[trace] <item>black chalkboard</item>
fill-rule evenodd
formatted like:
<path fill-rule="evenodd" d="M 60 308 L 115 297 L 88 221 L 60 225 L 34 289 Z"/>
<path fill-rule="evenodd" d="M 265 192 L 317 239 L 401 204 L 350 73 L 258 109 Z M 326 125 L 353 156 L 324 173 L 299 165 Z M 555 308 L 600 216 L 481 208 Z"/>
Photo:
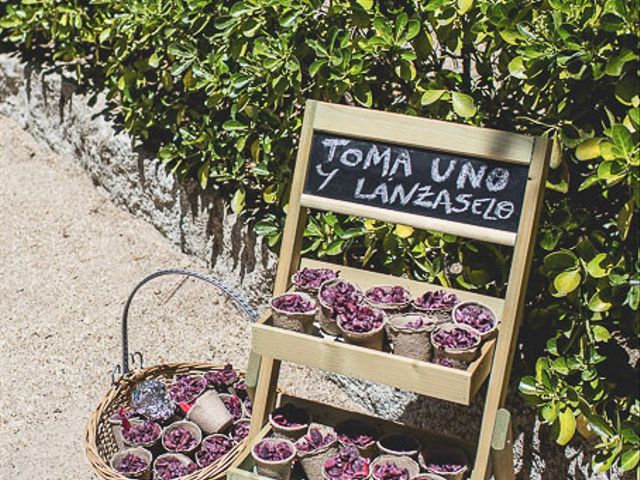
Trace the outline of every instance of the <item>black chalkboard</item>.
<path fill-rule="evenodd" d="M 311 195 L 373 206 L 386 209 L 436 218 L 512 232 L 517 231 L 528 172 L 528 165 L 499 162 L 483 159 L 467 158 L 444 153 L 314 132 L 304 193 Z"/>

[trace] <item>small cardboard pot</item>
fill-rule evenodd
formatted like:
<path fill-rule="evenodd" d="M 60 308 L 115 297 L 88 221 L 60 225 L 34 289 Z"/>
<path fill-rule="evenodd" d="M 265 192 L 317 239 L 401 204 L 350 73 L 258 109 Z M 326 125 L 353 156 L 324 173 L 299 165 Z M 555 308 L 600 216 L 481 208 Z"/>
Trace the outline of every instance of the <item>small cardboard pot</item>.
<path fill-rule="evenodd" d="M 164 449 L 171 453 L 182 453 L 187 454 L 195 450 L 202 441 L 202 432 L 198 425 L 190 421 L 182 420 L 184 421 L 178 421 L 171 424 L 164 428 L 162 435 L 162 445 Z M 167 434 L 173 430 L 181 427 L 188 431 L 195 439 L 195 443 L 193 447 L 186 450 L 178 450 L 172 449 L 167 446 L 165 442 Z"/>
<path fill-rule="evenodd" d="M 386 435 L 377 442 L 377 446 L 380 452 L 383 454 L 396 457 L 400 456 L 417 458 L 422 446 L 418 440 L 415 437 L 398 433 Z"/>
<path fill-rule="evenodd" d="M 429 362 L 433 356 L 433 352 L 430 335 L 432 330 L 436 327 L 438 320 L 434 317 L 419 313 L 408 313 L 391 316 L 386 325 L 387 334 L 392 345 L 392 350 L 394 354 Z M 416 321 L 422 319 L 425 324 L 419 328 L 407 327 L 406 325 Z"/>
<path fill-rule="evenodd" d="M 151 449 L 157 444 L 161 437 L 162 433 L 162 429 L 159 424 L 155 422 L 150 422 L 158 427 L 157 428 L 158 433 L 154 440 L 141 444 L 137 444 L 127 439 L 127 435 L 123 428 L 123 440 L 125 445 L 129 447 L 143 447 L 147 449 Z M 131 419 L 130 422 L 131 426 L 140 425 L 145 423 L 145 421 L 138 419 Z"/>
<path fill-rule="evenodd" d="M 438 319 L 439 323 L 447 323 L 452 321 L 452 311 L 454 307 L 453 305 L 450 307 L 434 308 L 430 308 L 425 306 L 418 303 L 417 298 L 412 301 L 413 308 L 417 311 L 419 311 L 434 317 Z M 456 295 L 457 302 L 460 302 Z M 430 292 L 425 292 L 426 294 Z"/>
<path fill-rule="evenodd" d="M 208 390 L 197 399 L 186 415 L 186 419 L 198 425 L 204 433 L 211 434 L 216 433 L 222 430 L 228 426 L 233 422 L 233 417 L 216 391 L 212 390 Z"/>
<path fill-rule="evenodd" d="M 117 414 L 115 414 L 110 417 L 108 421 L 111 426 L 114 437 L 115 442 L 118 449 L 119 450 L 123 449 L 125 446 L 123 435 L 122 419 L 117 417 Z M 128 420 L 130 421 L 134 418 L 130 418 Z"/>
<path fill-rule="evenodd" d="M 376 455 L 377 451 L 376 439 L 379 437 L 379 431 L 371 425 L 355 420 L 347 420 L 336 425 L 335 429 L 339 445 L 342 447 L 354 446 L 358 449 L 360 456 L 370 459 Z M 365 445 L 356 445 L 340 437 L 346 436 L 348 437 L 361 433 L 368 435 L 373 439 Z"/>
<path fill-rule="evenodd" d="M 409 478 L 413 480 L 419 472 L 420 468 L 417 462 L 408 456 L 402 456 L 383 454 L 378 457 L 372 462 L 370 467 L 371 477 L 372 480 L 380 480 L 375 473 L 376 466 L 381 466 L 387 464 L 392 464 L 397 466 L 397 467 L 406 469 L 409 475 Z"/>
<path fill-rule="evenodd" d="M 311 419 L 311 417 L 309 413 L 290 404 L 286 404 L 269 413 L 269 421 L 274 433 L 274 437 L 285 438 L 294 441 L 303 436 L 308 430 Z M 277 423 L 273 417 L 279 414 L 288 415 L 293 417 L 299 425 L 297 426 L 284 426 Z"/>
<path fill-rule="evenodd" d="M 455 306 L 452 312 L 452 318 L 454 323 L 469 326 L 475 329 L 480 334 L 482 342 L 494 337 L 497 335 L 498 327 L 498 322 L 497 317 L 493 309 L 486 305 L 479 302 L 462 302 Z M 487 311 L 491 316 L 493 320 L 493 324 L 491 328 L 483 332 L 474 326 L 464 322 L 459 319 L 461 315 L 461 310 L 469 306 L 475 306 L 473 305 L 481 307 Z"/>
<path fill-rule="evenodd" d="M 224 458 L 233 447 L 234 443 L 233 439 L 230 436 L 222 434 L 213 434 L 204 438 L 202 442 L 201 448 L 197 451 L 195 455 L 195 459 L 197 464 L 200 468 L 204 468 L 208 466 L 216 463 L 220 461 L 220 459 Z M 216 439 L 221 440 L 229 445 L 229 450 L 222 454 L 217 458 L 211 462 L 207 463 L 203 457 L 206 455 L 210 445 L 215 443 Z"/>
<path fill-rule="evenodd" d="M 153 456 L 150 451 L 142 447 L 133 447 L 121 450 L 114 454 L 110 461 L 110 465 L 113 470 L 128 478 L 145 480 L 149 480 L 151 477 L 151 471 Z M 143 459 L 147 462 L 147 467 L 144 469 L 136 473 L 124 473 L 119 471 L 119 468 L 125 458 L 129 454 L 133 454 Z"/>
<path fill-rule="evenodd" d="M 272 299 L 271 306 L 273 321 L 273 326 L 285 329 L 300 333 L 304 333 L 309 334 L 313 333 L 313 324 L 318 312 L 318 308 L 315 299 L 308 294 L 303 292 L 297 292 L 293 293 L 286 293 Z M 278 308 L 273 305 L 277 299 L 288 295 L 298 295 L 307 301 L 311 302 L 314 308 L 308 311 L 302 312 L 289 312 Z"/>
<path fill-rule="evenodd" d="M 161 459 L 170 458 L 175 458 L 179 460 L 181 464 L 186 465 L 193 464 L 197 466 L 194 461 L 185 455 L 176 453 L 166 453 L 161 455 L 160 455 L 155 459 L 153 469 L 153 476 L 154 480 L 163 480 L 159 475 L 157 471 L 157 464 Z"/>
<path fill-rule="evenodd" d="M 355 293 L 358 298 L 357 304 L 361 302 L 363 297 L 362 290 L 355 284 L 339 278 L 328 280 L 322 283 L 318 292 L 318 300 L 319 308 L 317 318 L 319 324 L 322 331 L 330 335 L 339 336 L 341 332 L 337 324 L 335 312 L 332 307 L 322 300 L 322 292 L 325 288 L 333 286 L 340 282 L 349 283 L 355 287 Z"/>
<path fill-rule="evenodd" d="M 345 318 L 342 315 L 338 316 L 337 323 L 339 330 L 345 341 L 347 343 L 377 350 L 383 350 L 385 335 L 385 325 L 387 321 L 386 312 L 379 310 L 382 314 L 382 321 L 380 326 L 367 332 L 353 332 L 344 328 L 344 322 Z"/>
<path fill-rule="evenodd" d="M 233 417 L 233 422 L 238 421 L 244 418 L 250 418 L 250 414 L 247 409 L 244 403 L 240 397 L 234 394 L 219 393 L 219 397 L 223 402 L 225 404 L 225 408 L 231 413 Z M 240 416 L 236 418 L 229 408 L 227 406 L 227 402 L 229 402 L 232 397 L 238 398 L 240 402 L 241 411 Z"/>
<path fill-rule="evenodd" d="M 446 323 L 440 325 L 431 332 L 431 341 L 435 351 L 436 359 L 440 357 L 444 357 L 467 365 L 475 359 L 477 355 L 481 341 L 479 333 L 473 328 L 463 324 Z M 472 334 L 476 340 L 472 346 L 468 348 L 457 348 L 441 346 L 435 339 L 439 331 L 455 330 L 453 329 L 460 329 L 465 330 Z"/>
<path fill-rule="evenodd" d="M 258 475 L 265 476 L 277 480 L 289 480 L 292 468 L 292 463 L 295 457 L 296 453 L 295 445 L 289 440 L 282 438 L 266 438 L 255 444 L 251 451 L 256 467 Z M 286 443 L 291 448 L 291 455 L 283 460 L 268 460 L 260 458 L 256 453 L 260 446 L 266 443 L 275 445 L 282 442 Z"/>
<path fill-rule="evenodd" d="M 448 445 L 434 445 L 426 448 L 420 453 L 419 462 L 422 468 L 429 474 L 435 474 L 446 480 L 463 480 L 468 470 L 468 458 L 464 451 L 460 448 Z M 454 472 L 441 472 L 428 466 L 435 461 L 441 463 L 456 464 L 463 465 L 460 469 Z"/>
<path fill-rule="evenodd" d="M 291 278 L 291 282 L 295 287 L 297 291 L 301 291 L 309 294 L 312 298 L 317 299 L 318 293 L 321 285 L 315 288 L 303 285 L 302 284 L 299 279 L 300 275 L 300 270 L 299 272 L 294 273 Z M 334 271 L 336 275 L 335 277 L 324 281 L 334 280 L 339 277 L 340 271 Z M 311 270 L 317 270 L 316 268 Z M 329 270 L 327 269 L 321 269 L 324 270 Z"/>
<path fill-rule="evenodd" d="M 299 439 L 296 443 L 297 457 L 301 466 L 305 473 L 307 480 L 322 480 L 324 464 L 328 459 L 337 453 L 337 437 L 334 430 L 330 427 L 315 423 L 309 425 L 308 433 L 313 429 L 318 430 L 324 438 L 330 434 L 334 440 L 321 447 L 311 451 L 305 451 L 301 450 L 302 446 L 304 442 L 304 438 Z"/>
<path fill-rule="evenodd" d="M 367 303 L 374 308 L 385 311 L 389 314 L 396 313 L 400 312 L 406 309 L 411 303 L 411 295 L 409 291 L 405 288 L 401 286 L 398 286 L 403 289 L 406 295 L 406 301 L 397 303 L 380 303 L 370 299 L 368 295 L 375 289 L 381 288 L 387 290 L 397 287 L 393 285 L 377 285 L 366 290 L 364 294 L 364 298 Z"/>
<path fill-rule="evenodd" d="M 430 473 L 420 473 L 412 478 L 411 480 L 447 480 L 445 479 L 439 475 Z"/>

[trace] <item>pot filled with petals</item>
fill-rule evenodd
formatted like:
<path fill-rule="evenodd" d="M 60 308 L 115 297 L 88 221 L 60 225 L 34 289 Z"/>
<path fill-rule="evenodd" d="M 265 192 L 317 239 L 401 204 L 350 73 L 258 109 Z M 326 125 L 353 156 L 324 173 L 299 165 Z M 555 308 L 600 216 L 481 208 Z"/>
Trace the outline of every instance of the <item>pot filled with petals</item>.
<path fill-rule="evenodd" d="M 147 480 L 151 478 L 151 466 L 153 457 L 150 451 L 142 447 L 133 447 L 118 451 L 112 458 L 110 462 L 111 468 L 117 472 L 128 478 Z"/>
<path fill-rule="evenodd" d="M 242 419 L 234 422 L 233 426 L 231 430 L 230 437 L 237 443 L 241 442 L 248 437 L 250 431 L 250 427 L 251 419 Z"/>
<path fill-rule="evenodd" d="M 347 312 L 353 312 L 356 308 L 363 300 L 363 292 L 355 284 L 338 279 L 326 281 L 321 285 L 318 296 L 318 301 L 320 305 L 320 309 L 318 313 L 318 319 L 321 329 L 326 333 L 337 336 L 341 333 L 336 322 L 338 315 Z"/>
<path fill-rule="evenodd" d="M 191 404 L 204 392 L 207 386 L 207 382 L 203 376 L 195 375 L 183 375 L 177 377 L 169 389 L 169 396 L 176 404 L 183 403 Z"/>
<path fill-rule="evenodd" d="M 407 308 L 411 302 L 411 293 L 405 288 L 398 285 L 381 285 L 379 286 L 375 286 L 366 290 L 364 295 L 366 302 L 370 304 L 372 307 L 383 310 L 388 313 L 397 313 Z"/>
<path fill-rule="evenodd" d="M 189 453 L 195 450 L 202 440 L 202 434 L 201 430 L 195 423 L 188 421 L 177 421 L 165 427 L 162 436 L 162 445 L 168 452 L 177 453 Z"/>
<path fill-rule="evenodd" d="M 480 334 L 473 328 L 463 324 L 446 323 L 438 326 L 431 334 L 431 339 L 435 352 L 436 360 L 443 357 L 462 363 L 466 365 L 474 360 L 477 355 L 481 341 Z"/>
<path fill-rule="evenodd" d="M 228 410 L 220 396 L 215 390 L 208 390 L 195 400 L 193 405 L 189 407 L 186 415 L 186 419 L 195 423 L 207 434 L 217 433 L 230 425 L 234 420 L 233 416 Z"/>
<path fill-rule="evenodd" d="M 430 335 L 433 329 L 437 326 L 438 322 L 437 318 L 420 312 L 409 313 L 394 315 L 389 318 L 386 325 L 386 329 L 392 348 L 394 354 L 425 361 L 430 361 L 432 357 L 432 347 Z"/>
<path fill-rule="evenodd" d="M 243 418 L 247 418 L 251 415 L 245 411 L 245 407 L 240 397 L 234 394 L 220 394 L 219 396 L 222 401 L 227 409 L 231 413 L 234 422 L 239 420 Z"/>
<path fill-rule="evenodd" d="M 442 323 L 451 322 L 451 314 L 453 309 L 460 301 L 457 295 L 441 290 L 434 291 L 428 291 L 413 300 L 413 306 L 416 310 L 427 313 L 436 317 Z"/>
<path fill-rule="evenodd" d="M 361 456 L 368 458 L 372 458 L 376 451 L 376 440 L 379 436 L 377 430 L 371 426 L 356 420 L 348 420 L 338 424 L 335 428 L 339 444 L 344 448 L 352 446 L 357 448 Z"/>
<path fill-rule="evenodd" d="M 298 458 L 308 480 L 323 480 L 323 466 L 326 461 L 337 453 L 337 437 L 334 431 L 329 427 L 318 424 L 310 424 L 308 432 L 295 443 Z"/>
<path fill-rule="evenodd" d="M 311 420 L 309 413 L 306 410 L 298 408 L 291 404 L 286 404 L 273 410 L 269 416 L 269 421 L 272 427 L 275 436 L 284 437 L 295 441 L 303 435 L 304 435 L 308 428 Z"/>
<path fill-rule="evenodd" d="M 115 414 L 109 417 L 109 422 L 112 427 L 112 431 L 114 435 L 115 442 L 119 450 L 124 447 L 123 430 L 123 422 L 129 422 L 136 417 L 133 410 L 127 409 L 123 407 L 120 407 Z"/>
<path fill-rule="evenodd" d="M 305 267 L 295 273 L 292 277 L 292 282 L 295 286 L 297 290 L 305 292 L 313 297 L 317 297 L 320 287 L 324 282 L 338 278 L 339 272 L 331 269 L 321 268 L 309 268 Z"/>
<path fill-rule="evenodd" d="M 193 473 L 198 470 L 196 463 L 186 456 L 182 454 L 167 453 L 157 457 L 153 466 L 154 476 L 154 480 L 169 480 L 176 479 L 189 474 Z"/>
<path fill-rule="evenodd" d="M 375 309 L 365 304 L 360 304 L 352 311 L 342 313 L 338 315 L 337 323 L 341 333 L 346 342 L 367 348 L 382 350 L 384 345 L 384 328 L 386 321 L 386 314 L 381 310 Z"/>
<path fill-rule="evenodd" d="M 446 480 L 441 476 L 436 474 L 430 473 L 419 473 L 419 474 L 413 477 L 412 480 Z"/>
<path fill-rule="evenodd" d="M 222 458 L 234 448 L 234 441 L 226 435 L 220 434 L 214 434 L 206 437 L 202 442 L 201 448 L 196 452 L 195 457 L 197 465 L 201 468 L 207 467 Z"/>
<path fill-rule="evenodd" d="M 235 370 L 231 364 L 227 364 L 222 368 L 216 369 L 209 371 L 204 374 L 204 378 L 207 383 L 207 387 L 215 390 L 220 393 L 227 393 L 233 389 L 234 385 L 238 382 L 240 378 L 237 370 Z"/>
<path fill-rule="evenodd" d="M 291 469 L 292 463 L 296 454 L 295 446 L 290 440 L 282 438 L 266 438 L 256 443 L 253 447 L 251 453 L 256 465 L 258 475 L 265 476 L 277 480 L 289 480 L 291 473 Z"/>
<path fill-rule="evenodd" d="M 371 463 L 371 478 L 374 480 L 412 480 L 418 474 L 420 469 L 418 463 L 410 457 L 390 455 L 385 454 L 378 457 Z"/>
<path fill-rule="evenodd" d="M 487 340 L 495 336 L 497 332 L 497 328 L 498 324 L 495 312 L 489 307 L 477 302 L 464 302 L 457 305 L 453 310 L 452 315 L 454 323 L 463 324 L 467 325 L 477 330 L 480 334 L 482 341 Z"/>
<path fill-rule="evenodd" d="M 421 453 L 419 461 L 421 465 L 426 472 L 438 475 L 442 477 L 446 480 L 463 480 L 468 469 L 468 458 L 464 451 L 457 447 L 446 445 L 437 445 L 428 447 Z"/>
<path fill-rule="evenodd" d="M 369 466 L 370 460 L 360 455 L 357 448 L 352 447 L 346 447 L 338 451 L 338 453 L 326 460 L 323 467 L 323 477 L 327 480 L 358 480 L 368 478 L 370 470 Z"/>
<path fill-rule="evenodd" d="M 316 317 L 318 310 L 316 302 L 311 296 L 303 292 L 295 292 L 293 293 L 285 293 L 274 298 L 271 302 L 271 307 L 273 318 L 273 325 L 277 327 L 301 333 L 311 334 L 313 331 L 313 323 Z"/>
<path fill-rule="evenodd" d="M 382 454 L 397 456 L 404 456 L 417 458 L 422 447 L 419 441 L 415 437 L 408 435 L 397 433 L 385 435 L 377 442 L 377 447 Z"/>
<path fill-rule="evenodd" d="M 126 446 L 136 447 L 138 446 L 150 449 L 157 443 L 161 436 L 162 432 L 161 426 L 157 423 L 149 420 L 146 421 L 134 419 L 129 422 L 123 422 L 123 439 Z"/>

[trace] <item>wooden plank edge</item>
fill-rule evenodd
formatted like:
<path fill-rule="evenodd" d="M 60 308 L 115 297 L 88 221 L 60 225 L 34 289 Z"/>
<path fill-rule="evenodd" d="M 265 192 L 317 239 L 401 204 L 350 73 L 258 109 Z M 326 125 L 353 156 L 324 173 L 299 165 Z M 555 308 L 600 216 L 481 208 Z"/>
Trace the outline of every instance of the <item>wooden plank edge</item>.
<path fill-rule="evenodd" d="M 517 237 L 516 233 L 430 217 L 412 214 L 339 200 L 302 193 L 300 202 L 302 206 L 323 211 L 330 211 L 343 214 L 375 219 L 395 224 L 409 225 L 421 229 L 441 232 L 482 241 L 509 246 L 514 246 Z"/>

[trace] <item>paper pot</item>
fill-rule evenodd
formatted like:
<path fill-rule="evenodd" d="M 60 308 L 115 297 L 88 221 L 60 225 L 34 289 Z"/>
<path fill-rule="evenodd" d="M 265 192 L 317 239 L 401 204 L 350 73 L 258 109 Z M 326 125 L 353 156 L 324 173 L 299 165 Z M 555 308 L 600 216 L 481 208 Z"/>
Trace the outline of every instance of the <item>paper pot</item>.
<path fill-rule="evenodd" d="M 119 451 L 111 457 L 110 465 L 113 470 L 128 478 L 145 480 L 149 480 L 151 477 L 151 469 L 153 457 L 150 451 L 142 447 L 135 447 L 131 448 L 127 448 Z M 133 454 L 144 459 L 147 463 L 147 467 L 144 469 L 136 473 L 121 473 L 119 469 L 123 461 L 128 454 Z"/>
<path fill-rule="evenodd" d="M 379 431 L 373 426 L 354 420 L 348 420 L 336 425 L 335 430 L 338 438 L 338 442 L 342 447 L 351 446 L 355 446 L 358 450 L 361 456 L 370 459 L 374 457 L 377 452 L 376 440 L 379 436 Z M 356 445 L 349 441 L 347 437 L 357 436 L 363 434 L 371 437 L 371 441 L 363 445 Z"/>
<path fill-rule="evenodd" d="M 426 448 L 422 451 L 419 457 L 420 466 L 428 473 L 435 474 L 446 480 L 463 480 L 468 470 L 469 461 L 467 456 L 463 450 L 457 447 L 448 445 L 434 445 Z M 462 467 L 454 472 L 443 472 L 432 466 L 435 463 L 457 464 Z"/>
<path fill-rule="evenodd" d="M 193 422 L 184 420 L 186 421 L 177 421 L 165 427 L 162 436 L 162 445 L 165 450 L 172 453 L 189 453 L 195 450 L 202 441 L 202 432 L 198 425 Z M 180 427 L 185 429 L 194 437 L 195 441 L 193 447 L 184 450 L 174 449 L 167 446 L 166 441 L 167 435 L 173 430 Z"/>
<path fill-rule="evenodd" d="M 437 360 L 440 357 L 444 357 L 454 361 L 461 362 L 467 365 L 475 359 L 478 353 L 481 340 L 478 332 L 473 328 L 463 324 L 446 323 L 438 326 L 431 334 L 431 340 Z M 461 329 L 470 333 L 474 338 L 473 345 L 467 348 L 459 348 L 440 345 L 437 339 L 438 332 L 444 331 L 445 332 L 456 329 Z"/>
<path fill-rule="evenodd" d="M 294 444 L 289 440 L 281 438 L 266 438 L 254 445 L 251 451 L 256 467 L 258 475 L 260 475 L 277 480 L 289 480 L 291 475 L 292 463 L 296 454 L 296 450 Z M 258 456 L 257 452 L 261 445 L 266 444 L 273 444 L 273 445 L 284 442 L 291 450 L 291 455 L 282 460 L 269 460 L 261 458 Z"/>
<path fill-rule="evenodd" d="M 271 302 L 271 306 L 273 321 L 273 325 L 277 327 L 301 333 L 309 334 L 313 333 L 313 323 L 318 313 L 318 308 L 315 299 L 308 294 L 303 292 L 296 292 L 294 293 L 287 293 L 274 298 Z M 273 306 L 278 299 L 288 295 L 297 295 L 314 305 L 313 309 L 303 312 L 289 312 Z"/>
<path fill-rule="evenodd" d="M 452 312 L 452 318 L 454 323 L 468 325 L 477 330 L 481 337 L 482 342 L 488 340 L 496 336 L 498 331 L 498 322 L 497 317 L 493 309 L 484 304 L 477 302 L 462 302 L 455 306 Z M 463 321 L 462 313 L 465 308 L 471 306 L 478 306 L 485 310 L 493 320 L 493 325 L 488 329 L 484 331 L 474 325 Z"/>
<path fill-rule="evenodd" d="M 392 346 L 392 350 L 394 354 L 429 362 L 433 356 L 433 352 L 430 335 L 437 324 L 438 320 L 425 314 L 417 313 L 408 313 L 391 316 L 386 325 L 386 330 Z M 425 324 L 417 329 L 409 326 L 421 321 Z"/>
<path fill-rule="evenodd" d="M 186 418 L 190 421 L 198 425 L 204 433 L 211 434 L 216 433 L 222 430 L 228 426 L 233 422 L 233 417 L 218 394 L 213 390 L 207 391 L 198 398 L 188 412 Z"/>
<path fill-rule="evenodd" d="M 376 466 L 382 466 L 386 464 L 390 464 L 395 465 L 400 468 L 404 468 L 408 471 L 410 479 L 413 479 L 419 472 L 420 468 L 417 462 L 408 456 L 400 456 L 384 454 L 376 458 L 372 463 L 370 467 L 371 477 L 372 480 L 381 480 L 375 475 Z"/>
<path fill-rule="evenodd" d="M 395 456 L 404 456 L 417 458 L 422 447 L 419 441 L 415 437 L 402 434 L 390 434 L 383 437 L 376 443 L 380 453 Z"/>
<path fill-rule="evenodd" d="M 163 459 L 170 458 L 174 458 L 180 461 L 181 464 L 186 466 L 193 465 L 193 470 L 197 469 L 195 462 L 185 455 L 181 454 L 173 453 L 167 453 L 160 455 L 155 459 L 154 464 L 153 470 L 154 474 L 154 480 L 163 480 L 158 473 L 157 466 L 159 461 Z M 175 478 L 180 478 L 179 476 Z"/>
<path fill-rule="evenodd" d="M 374 308 L 383 310 L 389 314 L 398 313 L 406 309 L 411 303 L 411 293 L 403 287 L 391 285 L 377 285 L 366 290 L 364 296 L 365 301 Z M 406 300 L 401 302 L 387 303 L 379 302 L 371 298 L 370 297 L 376 288 L 377 289 L 389 290 L 400 287 L 406 295 Z"/>
<path fill-rule="evenodd" d="M 269 421 L 275 436 L 289 439 L 290 440 L 295 441 L 306 433 L 311 420 L 310 414 L 304 410 L 296 407 L 290 404 L 286 404 L 276 409 L 269 414 Z M 274 418 L 279 415 L 283 415 L 298 424 L 294 426 L 284 426 L 278 423 Z"/>
<path fill-rule="evenodd" d="M 133 447 L 143 447 L 149 449 L 151 449 L 157 444 L 161 437 L 162 430 L 159 424 L 153 422 L 149 422 L 154 425 L 155 430 L 157 430 L 157 435 L 152 441 L 144 442 L 139 444 L 132 440 L 127 437 L 127 434 L 123 428 L 123 440 L 126 446 Z M 130 423 L 132 427 L 146 423 L 140 419 L 131 419 Z"/>
<path fill-rule="evenodd" d="M 319 324 L 322 331 L 330 335 L 336 336 L 340 335 L 340 330 L 337 325 L 336 318 L 337 315 L 333 308 L 322 299 L 322 293 L 324 289 L 334 286 L 339 283 L 342 282 L 350 284 L 355 288 L 354 295 L 356 298 L 356 303 L 361 303 L 363 296 L 362 290 L 355 284 L 339 278 L 328 280 L 323 283 L 319 289 L 318 300 L 319 308 L 317 318 Z"/>
<path fill-rule="evenodd" d="M 344 326 L 345 319 L 342 315 L 338 316 L 337 324 L 342 336 L 347 343 L 377 350 L 383 350 L 384 344 L 385 334 L 386 314 L 382 311 L 383 315 L 383 319 L 380 326 L 367 332 L 353 332 L 345 329 Z"/>

